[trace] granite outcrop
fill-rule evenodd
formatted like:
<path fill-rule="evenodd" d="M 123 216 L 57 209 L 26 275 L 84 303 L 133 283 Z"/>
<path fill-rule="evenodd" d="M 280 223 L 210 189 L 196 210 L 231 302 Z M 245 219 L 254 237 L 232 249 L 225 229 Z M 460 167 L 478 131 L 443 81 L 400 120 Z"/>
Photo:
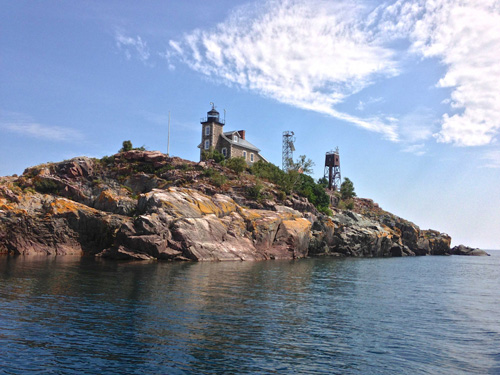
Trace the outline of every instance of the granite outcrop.
<path fill-rule="evenodd" d="M 369 199 L 356 199 L 354 210 L 342 210 L 332 206 L 332 216 L 320 213 L 305 198 L 293 194 L 286 196 L 271 183 L 258 180 L 247 172 L 239 174 L 212 161 L 195 163 L 156 152 L 134 150 L 99 159 L 80 157 L 58 163 L 50 163 L 26 169 L 22 176 L 0 177 L 0 253 L 13 254 L 77 254 L 116 259 L 141 259 L 209 261 L 242 260 L 292 259 L 310 256 L 336 256 L 381 257 L 452 254 L 449 235 L 432 230 L 422 230 L 414 224 L 382 210 Z M 252 198 L 251 190 L 258 183 L 265 193 L 257 199 Z"/>

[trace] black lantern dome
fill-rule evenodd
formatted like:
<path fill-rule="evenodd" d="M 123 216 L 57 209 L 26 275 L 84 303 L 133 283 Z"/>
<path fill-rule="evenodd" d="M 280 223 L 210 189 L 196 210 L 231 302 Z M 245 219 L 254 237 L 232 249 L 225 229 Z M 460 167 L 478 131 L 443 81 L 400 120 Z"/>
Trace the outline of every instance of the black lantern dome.
<path fill-rule="evenodd" d="M 214 109 L 216 108 L 212 108 L 208 113 L 207 111 L 207 121 L 210 122 L 219 122 L 219 112 Z"/>

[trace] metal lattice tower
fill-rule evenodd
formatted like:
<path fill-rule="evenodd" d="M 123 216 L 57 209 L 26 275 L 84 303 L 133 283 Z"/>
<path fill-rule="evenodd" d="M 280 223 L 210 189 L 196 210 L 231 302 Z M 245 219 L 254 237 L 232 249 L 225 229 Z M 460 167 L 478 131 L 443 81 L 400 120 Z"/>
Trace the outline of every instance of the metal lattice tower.
<path fill-rule="evenodd" d="M 324 176 L 328 181 L 328 189 L 336 191 L 340 191 L 341 181 L 340 163 L 339 152 L 338 146 L 335 151 L 330 151 L 326 153 L 325 160 L 325 167 Z"/>
<path fill-rule="evenodd" d="M 288 172 L 292 168 L 293 162 L 293 151 L 295 151 L 294 142 L 295 142 L 294 131 L 284 131 L 282 141 L 282 171 Z"/>

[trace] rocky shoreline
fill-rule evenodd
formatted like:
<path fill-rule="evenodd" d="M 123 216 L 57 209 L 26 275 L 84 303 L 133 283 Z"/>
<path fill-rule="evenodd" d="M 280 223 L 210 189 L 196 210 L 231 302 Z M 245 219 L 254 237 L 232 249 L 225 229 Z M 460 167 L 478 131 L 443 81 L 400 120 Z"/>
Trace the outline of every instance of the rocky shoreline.
<path fill-rule="evenodd" d="M 13 255 L 46 254 L 79 254 L 115 259 L 147 259 L 204 261 L 290 259 L 318 256 L 383 257 L 399 256 L 464 254 L 471 255 L 487 255 L 462 246 L 450 249 L 451 237 L 435 230 L 422 230 L 414 224 L 382 210 L 369 199 L 355 199 L 354 210 L 341 210 L 332 206 L 332 217 L 318 212 L 307 199 L 293 194 L 285 197 L 272 183 L 260 181 L 248 173 L 238 174 L 211 161 L 197 163 L 167 156 L 159 152 L 143 151 L 127 151 L 102 160 L 80 157 L 58 163 L 51 163 L 27 169 L 21 177 L 0 177 L 0 253 Z M 256 184 L 262 184 L 266 195 L 253 200 L 250 193 Z"/>

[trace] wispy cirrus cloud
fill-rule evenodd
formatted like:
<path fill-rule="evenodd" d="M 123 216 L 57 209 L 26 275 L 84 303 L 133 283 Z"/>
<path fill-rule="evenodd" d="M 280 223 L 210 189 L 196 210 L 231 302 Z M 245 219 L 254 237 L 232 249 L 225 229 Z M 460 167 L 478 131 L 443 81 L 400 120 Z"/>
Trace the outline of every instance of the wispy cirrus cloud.
<path fill-rule="evenodd" d="M 241 87 L 294 106 L 327 114 L 369 130 L 381 133 L 390 139 L 399 141 L 406 136 L 398 121 L 388 121 L 381 115 L 364 118 L 338 111 L 336 106 L 375 82 L 380 82 L 401 72 L 398 60 L 414 56 L 437 59 L 446 69 L 445 75 L 436 83 L 437 87 L 450 89 L 449 107 L 441 117 L 438 129 L 434 129 L 433 137 L 438 141 L 463 146 L 480 146 L 494 142 L 500 130 L 500 66 L 497 62 L 500 49 L 500 6 L 497 0 L 399 0 L 384 3 L 376 8 L 369 8 L 368 3 L 332 2 L 320 0 L 305 1 L 295 0 L 269 0 L 237 9 L 227 20 L 211 30 L 196 29 L 179 40 L 171 40 L 165 55 L 171 65 L 175 57 L 193 69 L 227 84 Z M 394 47 L 395 40 L 407 40 L 409 48 Z M 364 111 L 366 103 L 361 101 L 357 108 Z M 434 122 L 426 128 L 435 128 Z"/>
<path fill-rule="evenodd" d="M 137 36 L 134 38 L 126 35 L 120 31 L 116 31 L 115 36 L 116 46 L 123 51 L 128 61 L 134 56 L 144 63 L 148 62 L 151 56 L 149 48 L 146 42 L 142 40 L 141 36 Z"/>
<path fill-rule="evenodd" d="M 425 144 L 423 143 L 419 143 L 421 144 L 415 144 L 409 145 L 403 148 L 401 151 L 414 154 L 414 155 L 421 156 L 425 154 L 426 153 L 425 148 Z"/>
<path fill-rule="evenodd" d="M 483 167 L 490 168 L 500 169 L 500 150 L 489 150 L 484 153 L 481 158 L 484 162 Z"/>
<path fill-rule="evenodd" d="M 438 142 L 450 143 L 460 146 L 480 146 L 492 143 L 500 131 L 500 66 L 498 62 L 498 54 L 500 50 L 500 3 L 496 0 L 420 0 L 412 2 L 397 0 L 386 13 L 392 15 L 379 24 L 385 33 L 390 32 L 402 36 L 407 36 L 412 43 L 410 51 L 426 58 L 437 58 L 446 68 L 446 74 L 436 83 L 436 87 L 451 88 L 451 95 L 449 99 L 450 109 L 441 117 L 441 130 L 434 135 Z"/>
<path fill-rule="evenodd" d="M 363 29 L 368 26 L 365 21 L 368 10 L 351 2 L 331 2 L 322 0 L 302 1 L 284 1 L 261 2 L 238 9 L 227 20 L 211 30 L 197 29 L 176 41 L 171 40 L 167 58 L 176 57 L 193 69 L 229 85 L 234 85 L 300 108 L 321 112 L 369 130 L 381 133 L 390 140 L 397 140 L 398 136 L 393 125 L 378 117 L 363 118 L 338 111 L 335 106 L 380 78 L 395 76 L 399 70 L 395 52 L 383 46 L 373 34 Z"/>
<path fill-rule="evenodd" d="M 65 127 L 44 125 L 34 121 L 31 117 L 18 113 L 2 111 L 2 120 L 0 123 L 0 128 L 6 131 L 16 133 L 23 136 L 36 138 L 58 142 L 74 142 L 83 140 L 84 136 L 80 131 Z"/>
<path fill-rule="evenodd" d="M 366 100 L 359 100 L 358 104 L 355 108 L 359 111 L 363 111 L 368 107 L 372 106 L 374 104 L 380 103 L 384 101 L 385 100 L 381 97 L 370 97 Z"/>

